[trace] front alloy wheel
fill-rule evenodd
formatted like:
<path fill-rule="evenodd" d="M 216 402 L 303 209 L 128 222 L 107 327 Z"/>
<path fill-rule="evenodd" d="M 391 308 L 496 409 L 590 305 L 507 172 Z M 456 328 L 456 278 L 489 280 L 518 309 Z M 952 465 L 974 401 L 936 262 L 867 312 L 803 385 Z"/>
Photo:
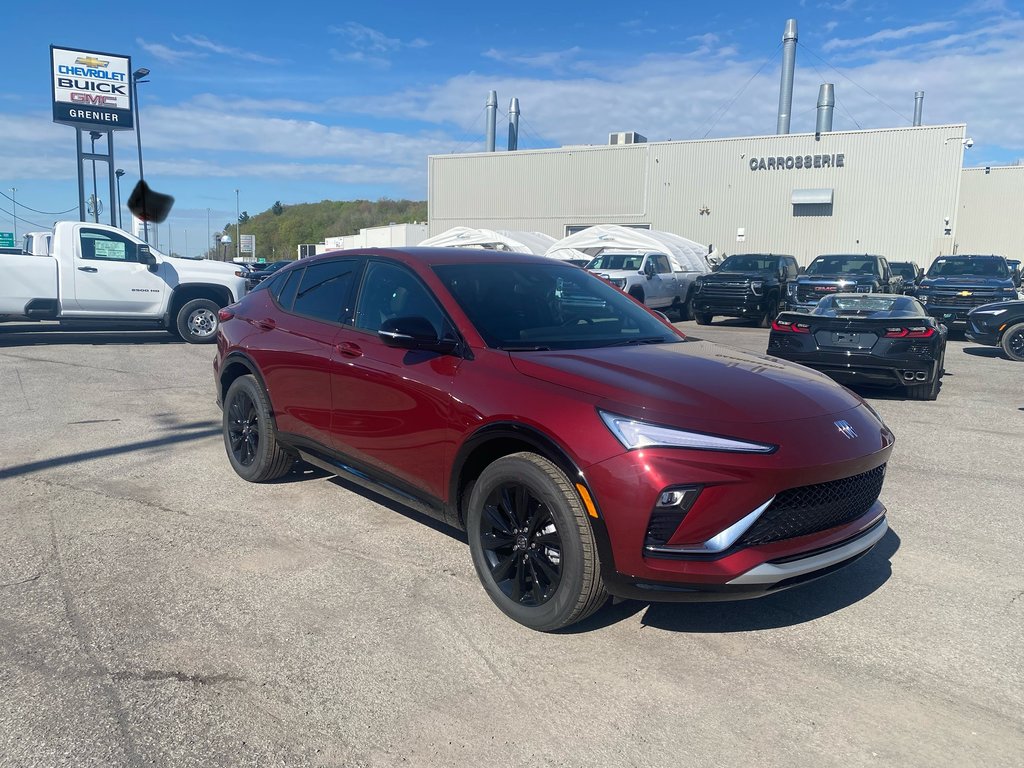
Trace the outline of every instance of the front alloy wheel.
<path fill-rule="evenodd" d="M 251 482 L 264 482 L 276 479 L 287 473 L 294 462 L 294 456 L 278 443 L 269 400 L 265 391 L 252 374 L 239 377 L 232 382 L 224 398 L 222 429 L 226 451 L 232 467 L 240 477 Z"/>
<path fill-rule="evenodd" d="M 1024 323 L 1018 323 L 1005 331 L 1001 341 L 1001 347 L 1006 356 L 1012 360 L 1024 362 Z"/>
<path fill-rule="evenodd" d="M 466 527 L 474 566 L 489 597 L 503 612 L 521 624 L 539 631 L 552 631 L 580 621 L 601 607 L 607 600 L 593 531 L 581 500 L 565 473 L 550 461 L 538 455 L 524 452 L 501 457 L 485 468 L 473 486 L 466 512 Z"/>

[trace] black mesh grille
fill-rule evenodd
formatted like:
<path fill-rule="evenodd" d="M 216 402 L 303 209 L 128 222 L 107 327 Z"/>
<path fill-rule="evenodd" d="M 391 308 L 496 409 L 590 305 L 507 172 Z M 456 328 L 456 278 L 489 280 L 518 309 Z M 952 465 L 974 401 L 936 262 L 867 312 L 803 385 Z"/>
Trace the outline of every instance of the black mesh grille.
<path fill-rule="evenodd" d="M 661 545 L 666 543 L 675 532 L 682 520 L 684 515 L 678 511 L 671 511 L 655 510 L 651 516 L 645 538 L 645 545 Z"/>
<path fill-rule="evenodd" d="M 738 546 L 751 546 L 798 537 L 826 530 L 852 521 L 865 514 L 879 497 L 885 474 L 885 464 L 872 470 L 841 480 L 789 489 L 778 494 L 770 506 L 738 542 Z"/>
<path fill-rule="evenodd" d="M 944 307 L 968 308 L 972 308 L 996 301 L 1002 296 L 992 293 L 987 294 L 977 293 L 973 293 L 969 296 L 942 294 L 933 294 L 933 299 L 935 303 Z"/>

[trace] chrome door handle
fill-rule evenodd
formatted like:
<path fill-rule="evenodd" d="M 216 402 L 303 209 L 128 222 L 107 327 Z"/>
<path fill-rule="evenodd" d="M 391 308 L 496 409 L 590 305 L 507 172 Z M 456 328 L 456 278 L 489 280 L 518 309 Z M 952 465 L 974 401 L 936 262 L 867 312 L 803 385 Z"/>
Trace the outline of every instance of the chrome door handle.
<path fill-rule="evenodd" d="M 82 266 L 77 268 L 80 271 L 92 273 L 97 273 L 98 269 L 94 267 Z"/>

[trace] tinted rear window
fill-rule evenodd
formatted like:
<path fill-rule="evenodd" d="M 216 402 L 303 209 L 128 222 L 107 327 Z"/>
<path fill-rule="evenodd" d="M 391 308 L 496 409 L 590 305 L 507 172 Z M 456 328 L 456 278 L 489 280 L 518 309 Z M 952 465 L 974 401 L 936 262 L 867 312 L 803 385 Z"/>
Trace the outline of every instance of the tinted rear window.
<path fill-rule="evenodd" d="M 347 306 L 359 261 L 352 259 L 344 259 L 313 264 L 306 267 L 292 306 L 292 312 L 328 322 L 340 322 Z"/>

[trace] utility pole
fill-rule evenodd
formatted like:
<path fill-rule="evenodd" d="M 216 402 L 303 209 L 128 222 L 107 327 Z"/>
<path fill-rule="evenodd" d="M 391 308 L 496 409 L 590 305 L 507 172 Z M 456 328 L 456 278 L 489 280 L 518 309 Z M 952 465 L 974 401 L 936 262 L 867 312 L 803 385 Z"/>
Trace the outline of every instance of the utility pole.
<path fill-rule="evenodd" d="M 239 199 L 239 190 L 236 188 L 236 239 L 236 258 L 239 262 L 241 260 L 240 251 L 240 222 Z"/>
<path fill-rule="evenodd" d="M 208 246 L 211 241 L 211 233 L 210 218 L 211 210 L 208 206 L 207 211 L 207 229 L 208 233 L 207 242 Z"/>
<path fill-rule="evenodd" d="M 14 237 L 16 243 L 17 241 L 17 224 L 18 220 L 17 216 L 16 199 L 16 188 L 12 187 L 11 189 L 12 195 L 13 212 L 14 232 Z"/>

